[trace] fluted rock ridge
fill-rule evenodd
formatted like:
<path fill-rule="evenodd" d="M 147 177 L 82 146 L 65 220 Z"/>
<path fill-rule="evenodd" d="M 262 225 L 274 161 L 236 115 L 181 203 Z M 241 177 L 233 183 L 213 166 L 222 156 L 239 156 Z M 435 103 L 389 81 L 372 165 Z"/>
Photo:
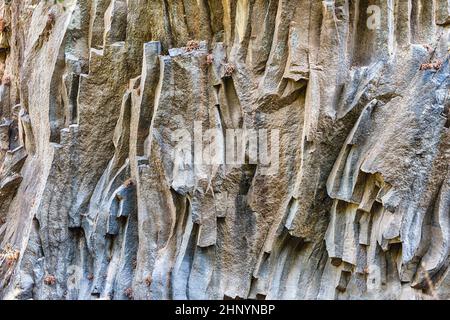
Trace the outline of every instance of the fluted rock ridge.
<path fill-rule="evenodd" d="M 1 0 L 0 111 L 3 119 L 0 125 L 0 297 L 4 299 L 221 299 L 225 298 L 282 299 L 450 299 L 450 157 L 449 82 L 450 4 L 448 0 L 70 0 L 59 1 Z M 228 144 L 234 132 L 236 141 L 248 141 L 249 150 L 233 150 L 245 160 L 230 163 Z M 218 161 L 197 161 L 200 155 L 213 158 Z M 264 146 L 270 158 L 260 156 Z M 260 152 L 255 160 L 252 145 Z"/>

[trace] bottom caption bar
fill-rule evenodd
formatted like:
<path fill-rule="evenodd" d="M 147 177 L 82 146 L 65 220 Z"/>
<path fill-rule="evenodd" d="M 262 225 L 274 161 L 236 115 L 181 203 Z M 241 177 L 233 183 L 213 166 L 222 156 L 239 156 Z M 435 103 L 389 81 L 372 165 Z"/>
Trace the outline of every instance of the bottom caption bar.
<path fill-rule="evenodd" d="M 242 316 L 248 316 L 257 315 L 262 316 L 266 315 L 269 316 L 275 314 L 276 306 L 273 304 L 252 304 L 248 302 L 244 304 L 223 304 L 215 305 L 217 304 L 203 306 L 187 305 L 183 303 L 181 306 L 176 306 L 174 311 L 175 315 L 180 316 L 200 316 L 206 318 L 209 316 L 231 315 Z"/>

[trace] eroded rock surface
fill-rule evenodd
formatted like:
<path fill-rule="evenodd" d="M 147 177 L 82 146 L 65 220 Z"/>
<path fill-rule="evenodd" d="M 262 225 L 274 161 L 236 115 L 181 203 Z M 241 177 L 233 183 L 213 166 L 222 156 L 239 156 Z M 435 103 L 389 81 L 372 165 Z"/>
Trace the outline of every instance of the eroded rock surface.
<path fill-rule="evenodd" d="M 450 299 L 450 116 L 450 3 L 446 0 L 149 0 L 66 0 L 62 2 L 38 0 L 0 0 L 0 117 L 0 299 L 212 299 L 235 298 L 266 299 Z M 250 130 L 267 133 L 267 149 L 273 151 L 270 166 L 265 159 L 253 159 L 250 150 L 242 153 L 246 163 L 225 162 L 229 129 L 243 129 L 236 138 L 251 141 Z M 197 162 L 198 154 L 214 155 L 220 162 Z M 192 146 L 198 136 L 211 143 L 205 147 Z M 279 152 L 272 148 L 279 141 Z"/>

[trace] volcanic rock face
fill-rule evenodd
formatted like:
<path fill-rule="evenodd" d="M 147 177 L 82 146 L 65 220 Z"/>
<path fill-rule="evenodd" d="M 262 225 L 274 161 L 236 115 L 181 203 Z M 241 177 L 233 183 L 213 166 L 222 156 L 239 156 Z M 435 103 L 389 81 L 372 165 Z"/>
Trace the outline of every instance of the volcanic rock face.
<path fill-rule="evenodd" d="M 83 0 L 0 0 L 0 116 L 0 299 L 221 299 L 226 298 L 287 299 L 450 299 L 450 122 L 449 117 L 450 95 L 450 1 L 444 0 Z"/>

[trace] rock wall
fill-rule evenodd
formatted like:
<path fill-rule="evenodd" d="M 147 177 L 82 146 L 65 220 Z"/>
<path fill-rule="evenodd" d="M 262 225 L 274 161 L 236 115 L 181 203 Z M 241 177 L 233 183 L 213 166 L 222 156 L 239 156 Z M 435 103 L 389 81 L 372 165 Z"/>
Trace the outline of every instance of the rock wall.
<path fill-rule="evenodd" d="M 450 145 L 449 94 L 450 2 L 446 0 L 91 0 L 0 0 L 0 116 L 0 299 L 450 299 Z M 270 162 L 250 150 L 252 145 L 271 150 Z M 243 161 L 228 161 L 230 138 Z M 223 161 L 197 161 L 200 153 Z M 199 139 L 207 141 L 206 147 L 193 143 Z M 260 133 L 256 144 L 253 133 Z"/>

